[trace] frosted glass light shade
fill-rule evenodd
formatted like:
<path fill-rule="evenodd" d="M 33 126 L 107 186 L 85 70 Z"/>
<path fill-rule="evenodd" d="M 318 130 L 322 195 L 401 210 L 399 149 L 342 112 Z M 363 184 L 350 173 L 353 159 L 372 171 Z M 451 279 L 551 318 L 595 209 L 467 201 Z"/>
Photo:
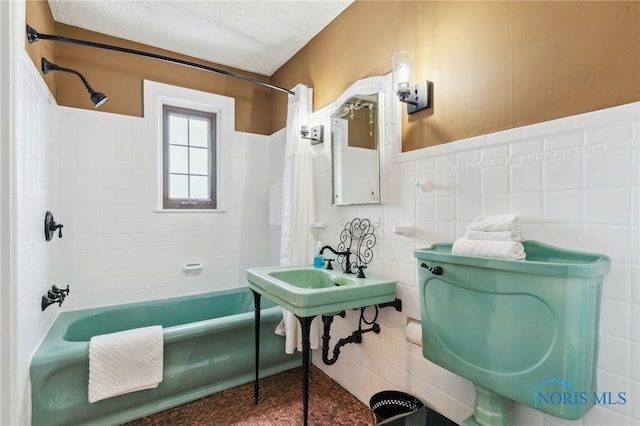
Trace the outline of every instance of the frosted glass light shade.
<path fill-rule="evenodd" d="M 406 96 L 409 92 L 410 83 L 413 75 L 414 65 L 414 53 L 406 51 L 402 51 L 392 55 L 392 81 L 393 87 L 397 89 L 397 94 Z"/>

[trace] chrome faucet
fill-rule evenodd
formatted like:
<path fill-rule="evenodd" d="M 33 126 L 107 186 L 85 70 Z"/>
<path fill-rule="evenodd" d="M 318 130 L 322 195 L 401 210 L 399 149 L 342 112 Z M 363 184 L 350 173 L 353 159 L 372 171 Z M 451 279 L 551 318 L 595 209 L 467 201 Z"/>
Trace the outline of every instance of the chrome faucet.
<path fill-rule="evenodd" d="M 321 256 L 326 248 L 337 256 L 342 255 L 346 257 L 345 265 L 343 267 L 343 272 L 348 273 L 353 273 L 351 270 L 350 258 L 351 252 L 350 250 L 347 250 L 340 252 L 337 251 L 328 245 L 324 246 L 320 249 L 319 253 Z"/>

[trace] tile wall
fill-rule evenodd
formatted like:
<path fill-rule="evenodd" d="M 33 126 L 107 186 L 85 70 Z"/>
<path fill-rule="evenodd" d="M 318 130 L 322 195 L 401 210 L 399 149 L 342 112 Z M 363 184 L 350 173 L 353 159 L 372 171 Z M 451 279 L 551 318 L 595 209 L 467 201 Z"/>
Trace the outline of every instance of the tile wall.
<path fill-rule="evenodd" d="M 479 215 L 508 213 L 520 215 L 523 237 L 571 249 L 605 253 L 612 258 L 612 269 L 605 277 L 601 315 L 598 378 L 599 389 L 626 393 L 628 402 L 623 405 L 596 406 L 582 419 L 575 421 L 562 420 L 514 403 L 514 424 L 535 426 L 578 425 L 640 425 L 640 103 L 634 103 L 398 155 L 393 124 L 387 125 L 386 202 L 381 206 L 330 207 L 330 159 L 328 146 L 319 152 L 317 188 L 320 221 L 328 223 L 320 238 L 326 243 L 335 244 L 344 221 L 356 217 L 367 217 L 380 223 L 374 259 L 368 271 L 395 278 L 405 308 L 401 314 L 387 308 L 381 312 L 383 328 L 380 335 L 366 334 L 362 345 L 349 345 L 343 348 L 339 361 L 331 367 L 323 366 L 319 352 L 315 357 L 317 365 L 366 403 L 379 390 L 396 389 L 412 393 L 455 421 L 460 422 L 472 412 L 475 391 L 469 382 L 429 362 L 422 357 L 421 348 L 406 341 L 404 331 L 407 317 L 419 318 L 416 262 L 412 251 L 434 242 L 452 241 L 463 235 L 469 222 Z M 346 320 L 336 319 L 331 333 L 335 338 L 344 337 L 357 328 L 358 314 L 348 312 Z M 416 231 L 410 238 L 390 232 L 393 225 L 414 225 Z M 428 192 L 416 187 L 416 181 L 431 181 L 436 187 Z M 318 121 L 329 121 L 319 110 L 314 118 Z"/>
<path fill-rule="evenodd" d="M 21 423 L 26 424 L 30 414 L 28 378 L 30 361 L 30 356 L 35 350 L 56 316 L 55 309 L 49 308 L 46 312 L 41 311 L 41 298 L 53 284 L 57 283 L 59 254 L 54 248 L 57 241 L 46 242 L 44 236 L 44 217 L 47 210 L 56 212 L 59 205 L 56 194 L 58 167 L 57 157 L 58 143 L 51 131 L 53 124 L 51 120 L 55 108 L 55 101 L 26 53 L 17 57 L 19 77 L 16 86 L 17 94 L 16 119 L 18 123 L 16 146 L 14 157 L 16 181 L 12 201 L 15 205 L 15 225 L 16 229 L 12 230 L 16 247 L 15 253 L 15 291 L 6 290 L 8 295 L 15 294 L 17 316 L 16 323 L 11 330 L 16 360 L 15 383 L 16 388 L 11 396 Z"/>
<path fill-rule="evenodd" d="M 64 238 L 57 243 L 60 249 L 60 276 L 73 287 L 72 295 L 65 303 L 66 309 L 74 309 L 170 297 L 244 286 L 247 267 L 277 262 L 279 243 L 268 223 L 269 163 L 269 136 L 234 132 L 226 161 L 232 170 L 226 213 L 157 213 L 156 146 L 148 120 L 100 112 L 58 107 L 56 115 L 60 170 L 60 208 L 57 216 L 65 225 Z M 202 263 L 202 274 L 186 274 L 182 269 L 186 263 Z"/>

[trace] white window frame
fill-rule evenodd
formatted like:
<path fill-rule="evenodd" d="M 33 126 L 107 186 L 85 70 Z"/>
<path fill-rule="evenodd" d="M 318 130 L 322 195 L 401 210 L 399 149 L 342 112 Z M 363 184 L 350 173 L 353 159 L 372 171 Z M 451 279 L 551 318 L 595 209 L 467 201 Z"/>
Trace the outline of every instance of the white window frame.
<path fill-rule="evenodd" d="M 156 175 L 156 213 L 221 213 L 226 212 L 230 194 L 230 167 L 231 155 L 230 144 L 234 137 L 235 115 L 235 100 L 229 97 L 146 80 L 144 80 L 144 116 L 152 131 L 156 149 L 155 153 L 157 170 Z M 212 113 L 216 114 L 216 145 L 215 149 L 216 173 L 216 191 L 217 197 L 215 209 L 163 209 L 163 105 Z"/>

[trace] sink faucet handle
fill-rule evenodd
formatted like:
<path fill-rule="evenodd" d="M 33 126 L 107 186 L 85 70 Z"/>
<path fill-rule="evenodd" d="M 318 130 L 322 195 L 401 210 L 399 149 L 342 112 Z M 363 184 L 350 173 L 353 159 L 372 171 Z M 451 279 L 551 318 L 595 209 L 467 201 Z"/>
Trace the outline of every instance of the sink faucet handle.
<path fill-rule="evenodd" d="M 363 269 L 366 269 L 366 265 L 360 265 L 355 267 L 358 269 L 357 278 L 366 278 L 365 273 L 364 275 Z"/>
<path fill-rule="evenodd" d="M 334 259 L 330 259 L 326 258 L 324 259 L 327 264 L 326 269 L 329 270 L 333 270 L 332 262 L 336 260 Z"/>

